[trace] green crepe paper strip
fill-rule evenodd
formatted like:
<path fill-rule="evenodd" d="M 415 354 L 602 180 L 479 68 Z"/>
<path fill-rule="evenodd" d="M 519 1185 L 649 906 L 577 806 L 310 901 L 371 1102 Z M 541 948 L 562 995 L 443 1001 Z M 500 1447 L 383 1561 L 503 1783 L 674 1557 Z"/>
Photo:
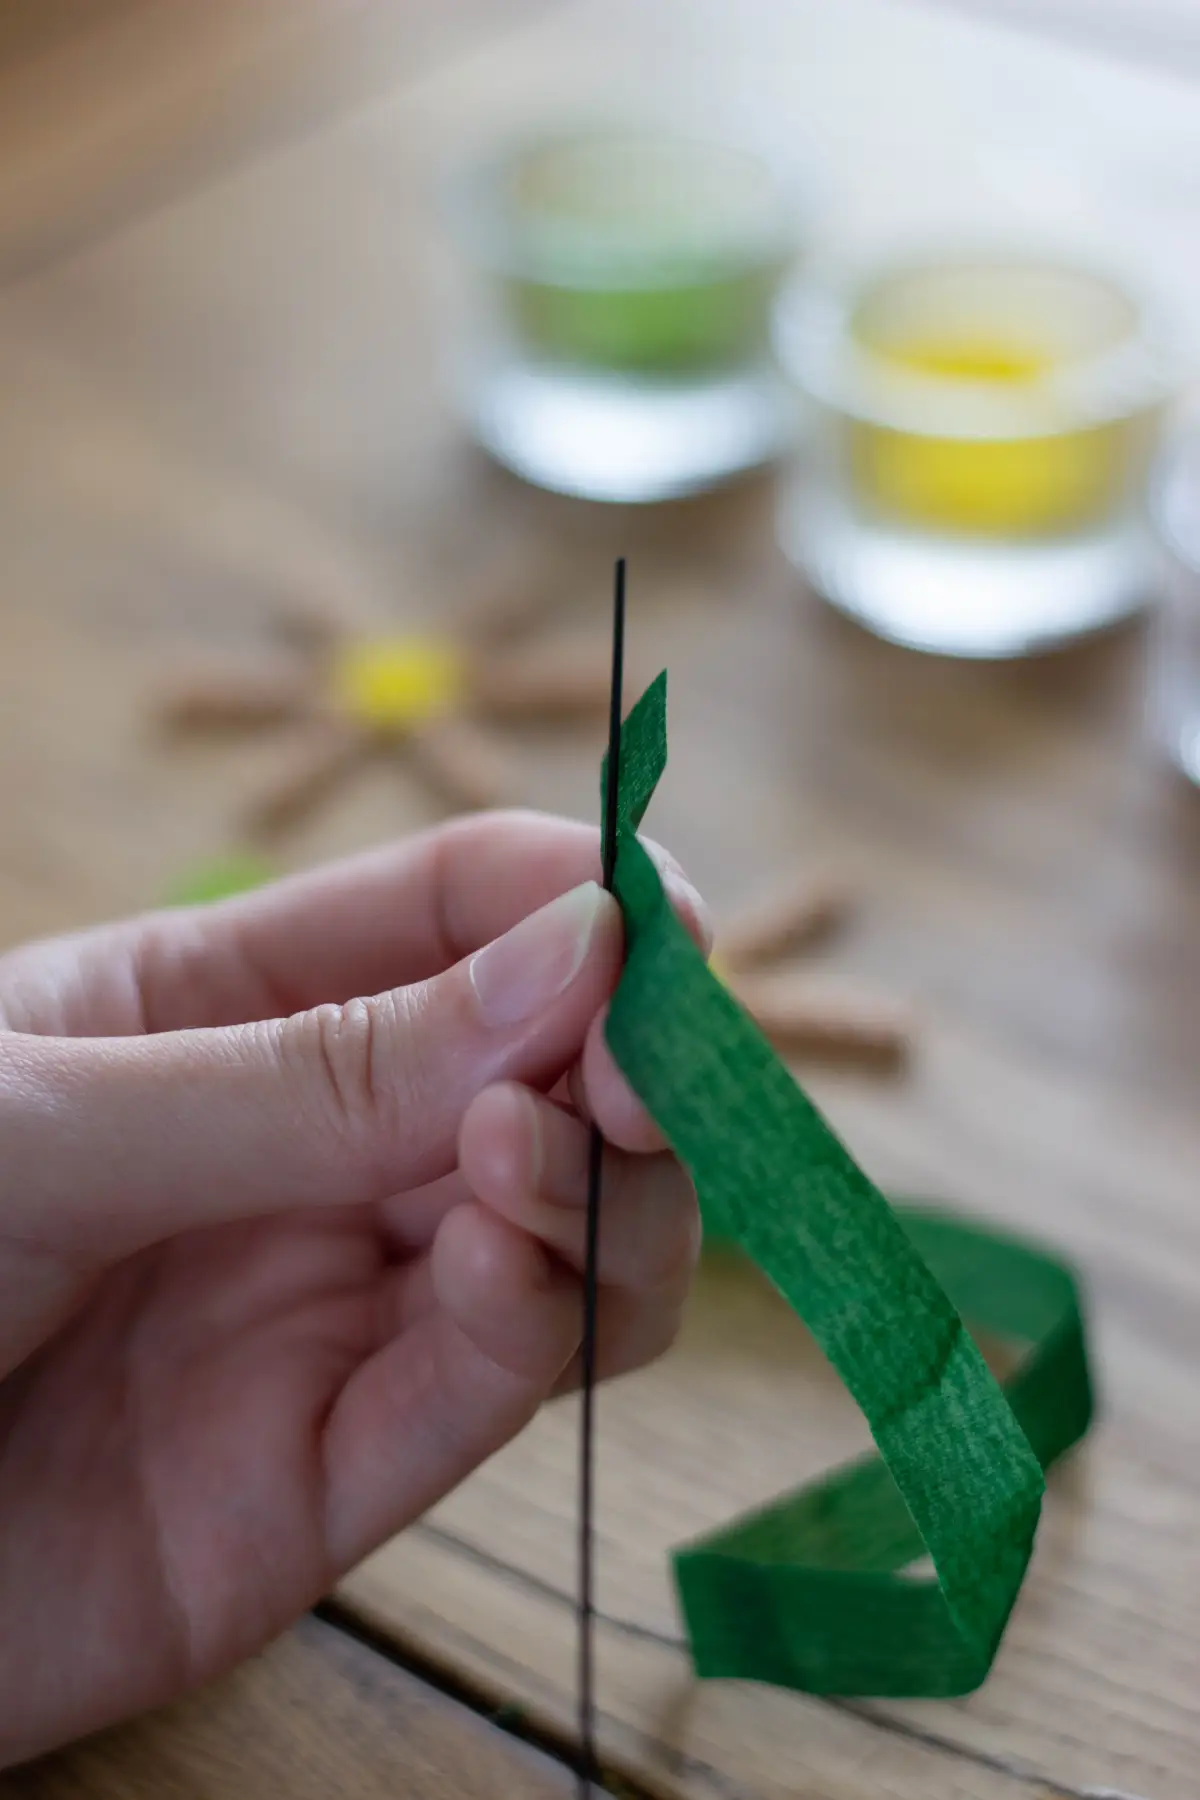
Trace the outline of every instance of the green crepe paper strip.
<path fill-rule="evenodd" d="M 653 863 L 635 835 L 666 762 L 666 675 L 649 688 L 623 727 L 615 891 L 625 918 L 627 962 L 608 1015 L 607 1037 L 616 1061 L 695 1180 L 706 1230 L 732 1240 L 755 1262 L 804 1321 L 865 1415 L 879 1451 L 675 1553 L 674 1571 L 697 1672 L 840 1695 L 949 1696 L 974 1690 L 990 1670 L 1030 1558 L 1048 1464 L 1087 1429 L 1091 1400 L 1078 1298 L 1071 1275 L 1032 1249 L 935 1214 L 911 1211 L 903 1221 L 850 1157 L 759 1032 L 709 969 L 669 904 Z M 987 1328 L 1028 1338 L 1035 1346 L 1002 1392 L 957 1312 L 951 1294 Z M 928 1555 L 933 1577 L 904 1572 Z"/>

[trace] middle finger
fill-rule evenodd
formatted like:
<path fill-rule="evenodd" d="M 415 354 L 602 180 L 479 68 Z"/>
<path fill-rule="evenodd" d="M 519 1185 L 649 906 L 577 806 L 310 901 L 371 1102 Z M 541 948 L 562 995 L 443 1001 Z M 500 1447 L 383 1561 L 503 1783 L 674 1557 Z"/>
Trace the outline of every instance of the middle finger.
<path fill-rule="evenodd" d="M 586 1208 L 589 1128 L 582 1119 L 518 1084 L 498 1084 L 477 1097 L 464 1117 L 459 1146 L 460 1172 L 477 1198 L 519 1228 L 536 1236 L 567 1266 L 580 1273 L 586 1260 Z M 677 1280 L 685 1287 L 700 1251 L 700 1221 L 692 1183 L 670 1154 L 634 1155 L 609 1147 L 605 1149 L 603 1205 L 600 1218 L 597 1273 L 602 1284 L 635 1292 L 658 1290 Z"/>

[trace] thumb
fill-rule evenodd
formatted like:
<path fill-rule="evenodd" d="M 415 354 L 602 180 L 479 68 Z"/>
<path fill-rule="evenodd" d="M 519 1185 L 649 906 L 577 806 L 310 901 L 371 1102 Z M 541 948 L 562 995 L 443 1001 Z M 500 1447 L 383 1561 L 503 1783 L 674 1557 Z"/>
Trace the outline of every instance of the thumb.
<path fill-rule="evenodd" d="M 593 882 L 561 896 L 467 959 L 427 982 L 258 1024 L 118 1039 L 62 1039 L 0 1034 L 0 1233 L 34 1233 L 39 1244 L 85 1262 L 107 1263 L 180 1230 L 297 1207 L 366 1204 L 435 1178 L 453 1168 L 458 1124 L 473 1095 L 501 1077 L 549 1086 L 578 1058 L 590 1021 L 615 985 L 620 965 L 621 926 L 618 906 Z"/>

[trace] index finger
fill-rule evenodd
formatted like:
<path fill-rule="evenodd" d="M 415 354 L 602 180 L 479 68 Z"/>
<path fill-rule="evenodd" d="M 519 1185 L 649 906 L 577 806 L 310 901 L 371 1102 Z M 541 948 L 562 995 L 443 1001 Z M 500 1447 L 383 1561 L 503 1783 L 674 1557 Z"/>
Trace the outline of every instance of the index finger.
<path fill-rule="evenodd" d="M 430 830 L 389 849 L 345 861 L 231 901 L 211 921 L 214 932 L 228 931 L 276 993 L 289 994 L 292 1010 L 427 979 L 463 959 L 563 893 L 600 875 L 599 831 L 593 826 L 528 811 L 477 814 Z M 707 910 L 672 858 L 657 845 L 648 844 L 675 903 L 701 934 L 707 930 Z"/>
<path fill-rule="evenodd" d="M 559 895 L 599 874 L 599 834 L 595 827 L 533 812 L 495 812 L 460 819 L 376 851 L 368 852 L 212 905 L 159 912 L 19 953 L 18 966 L 27 974 L 41 961 L 44 979 L 84 996 L 82 1031 L 112 1033 L 123 1029 L 157 1031 L 227 1025 L 280 1016 L 424 980 L 459 961 Z M 139 1002 L 127 1028 L 103 1016 L 85 997 L 112 993 L 124 968 Z M 703 918 L 703 904 L 667 854 L 649 844 L 682 913 Z"/>

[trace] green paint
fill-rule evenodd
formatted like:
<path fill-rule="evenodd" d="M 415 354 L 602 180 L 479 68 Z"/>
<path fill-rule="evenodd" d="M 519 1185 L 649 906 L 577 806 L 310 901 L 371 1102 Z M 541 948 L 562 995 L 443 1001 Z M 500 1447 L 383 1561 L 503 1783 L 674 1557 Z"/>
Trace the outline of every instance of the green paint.
<path fill-rule="evenodd" d="M 509 309 L 522 337 L 544 355 L 604 368 L 650 375 L 682 374 L 737 363 L 759 352 L 765 343 L 775 274 L 755 271 L 706 282 L 663 286 L 642 291 L 600 287 L 590 291 L 529 282 L 513 282 L 509 290 Z"/>

